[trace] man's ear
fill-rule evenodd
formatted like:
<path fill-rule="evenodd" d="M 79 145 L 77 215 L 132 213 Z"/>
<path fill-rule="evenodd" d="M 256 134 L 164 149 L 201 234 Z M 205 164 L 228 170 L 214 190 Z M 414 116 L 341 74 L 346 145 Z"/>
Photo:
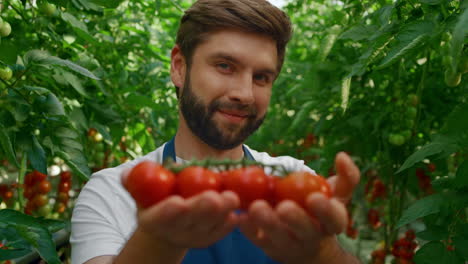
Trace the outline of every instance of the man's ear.
<path fill-rule="evenodd" d="M 180 88 L 184 87 L 185 76 L 186 72 L 186 62 L 185 58 L 182 53 L 180 48 L 177 44 L 172 50 L 171 55 L 171 68 L 170 72 L 172 81 L 175 86 Z"/>

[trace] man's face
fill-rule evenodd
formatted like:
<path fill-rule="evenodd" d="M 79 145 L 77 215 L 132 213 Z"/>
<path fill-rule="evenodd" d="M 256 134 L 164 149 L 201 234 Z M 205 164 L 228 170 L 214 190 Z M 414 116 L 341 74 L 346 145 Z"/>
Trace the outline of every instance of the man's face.
<path fill-rule="evenodd" d="M 213 148 L 223 150 L 231 149 L 243 143 L 262 123 L 265 117 L 271 95 L 272 84 L 276 77 L 277 55 L 275 42 L 269 38 L 250 33 L 231 31 L 219 31 L 210 35 L 208 39 L 197 47 L 192 58 L 192 63 L 187 71 L 180 99 L 180 107 L 183 119 L 192 132 L 204 142 Z"/>

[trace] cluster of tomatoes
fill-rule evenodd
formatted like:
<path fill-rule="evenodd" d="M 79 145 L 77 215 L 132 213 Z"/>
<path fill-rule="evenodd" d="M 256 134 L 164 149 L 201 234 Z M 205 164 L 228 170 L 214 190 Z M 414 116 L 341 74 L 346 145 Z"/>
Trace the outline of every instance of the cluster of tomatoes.
<path fill-rule="evenodd" d="M 367 199 L 370 203 L 380 198 L 382 199 L 386 197 L 386 188 L 384 183 L 379 178 L 375 178 L 366 185 L 366 190 L 365 190 Z"/>
<path fill-rule="evenodd" d="M 57 201 L 55 207 L 55 211 L 61 214 L 65 212 L 69 199 L 70 199 L 69 192 L 71 189 L 71 178 L 72 176 L 70 171 L 62 171 L 60 175 L 60 179 L 57 190 Z"/>
<path fill-rule="evenodd" d="M 374 264 L 385 264 L 385 260 L 387 253 L 388 252 L 384 249 L 380 249 L 373 251 L 371 254 L 371 263 Z"/>
<path fill-rule="evenodd" d="M 433 193 L 433 189 L 431 181 L 431 177 L 426 173 L 426 169 L 422 168 L 417 168 L 416 171 L 416 175 L 418 179 L 418 184 L 420 188 L 423 192 L 427 194 L 431 194 Z M 436 166 L 432 163 L 427 164 L 427 169 L 429 172 L 433 172 L 436 170 Z"/>
<path fill-rule="evenodd" d="M 51 188 L 51 183 L 47 179 L 47 175 L 42 173 L 38 171 L 34 171 L 25 175 L 24 190 L 23 196 L 28 199 L 24 212 L 27 214 L 32 215 L 33 211 L 38 211 L 40 215 L 46 215 L 50 210 L 48 193 L 50 192 Z"/>
<path fill-rule="evenodd" d="M 219 192 L 227 190 L 233 191 L 239 196 L 241 209 L 247 209 L 254 200 L 264 200 L 273 205 L 284 200 L 292 200 L 304 208 L 307 195 L 314 192 L 322 192 L 327 198 L 332 196 L 331 188 L 325 178 L 306 172 L 292 172 L 283 177 L 278 177 L 265 174 L 263 167 L 259 165 L 248 165 L 232 169 L 220 171 L 197 165 L 188 165 L 182 168 L 172 167 L 165 167 L 155 162 L 149 161 L 143 161 L 135 166 L 129 173 L 124 185 L 140 207 L 146 208 L 157 203 L 169 196 L 175 194 L 188 198 L 207 190 L 213 190 Z"/>
<path fill-rule="evenodd" d="M 394 242 L 392 249 L 392 254 L 395 258 L 397 264 L 409 264 L 414 262 L 412 261 L 417 244 L 415 241 L 415 232 L 412 230 L 407 230 L 404 237 L 399 239 Z"/>
<path fill-rule="evenodd" d="M 380 220 L 380 214 L 378 210 L 374 209 L 370 209 L 368 212 L 367 216 L 368 222 L 373 229 L 375 230 L 381 227 L 382 226 L 382 222 Z"/>
<path fill-rule="evenodd" d="M 47 175 L 37 171 L 34 171 L 26 174 L 24 184 L 24 191 L 23 196 L 28 199 L 24 211 L 27 214 L 31 215 L 35 212 L 42 216 L 48 215 L 51 211 L 51 206 L 49 202 L 49 193 L 52 188 L 51 182 L 47 179 Z M 63 171 L 60 175 L 60 180 L 57 189 L 57 194 L 55 206 L 55 211 L 62 214 L 66 209 L 70 197 L 69 192 L 71 189 L 71 173 L 68 171 Z"/>

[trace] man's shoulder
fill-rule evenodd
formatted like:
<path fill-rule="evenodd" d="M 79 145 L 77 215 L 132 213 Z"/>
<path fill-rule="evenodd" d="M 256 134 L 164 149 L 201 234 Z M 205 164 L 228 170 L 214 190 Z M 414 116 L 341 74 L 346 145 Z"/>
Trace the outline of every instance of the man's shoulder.
<path fill-rule="evenodd" d="M 282 166 L 288 171 L 295 171 L 304 170 L 309 171 L 315 174 L 315 171 L 308 167 L 303 160 L 298 159 L 290 156 L 272 156 L 266 152 L 262 152 L 252 149 L 245 145 L 245 146 L 250 152 L 255 160 L 262 163 L 266 165 L 277 166 Z"/>

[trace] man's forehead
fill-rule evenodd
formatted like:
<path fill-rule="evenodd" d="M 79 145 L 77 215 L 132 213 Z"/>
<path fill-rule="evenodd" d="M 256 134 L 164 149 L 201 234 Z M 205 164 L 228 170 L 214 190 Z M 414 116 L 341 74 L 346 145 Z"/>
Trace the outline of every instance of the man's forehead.
<path fill-rule="evenodd" d="M 200 51 L 205 54 L 202 55 L 212 58 L 217 57 L 225 57 L 240 61 L 247 61 L 253 59 L 263 64 L 271 64 L 276 65 L 277 61 L 277 53 L 276 42 L 269 37 L 259 34 L 237 31 L 227 30 L 229 31 L 220 31 L 210 34 L 197 48 L 195 52 Z"/>

